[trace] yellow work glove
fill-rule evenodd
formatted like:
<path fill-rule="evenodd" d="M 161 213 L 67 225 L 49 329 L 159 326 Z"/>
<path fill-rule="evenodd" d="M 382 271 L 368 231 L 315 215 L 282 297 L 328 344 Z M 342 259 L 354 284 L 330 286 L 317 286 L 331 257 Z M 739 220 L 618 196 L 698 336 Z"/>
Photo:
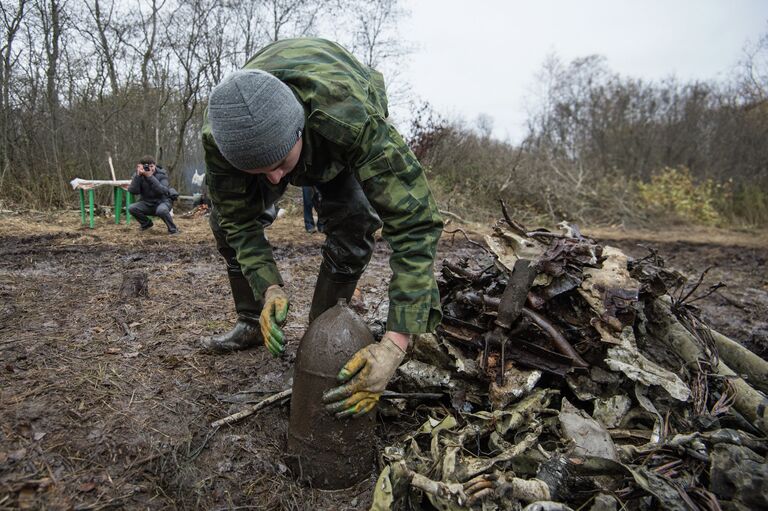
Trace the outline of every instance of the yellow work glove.
<path fill-rule="evenodd" d="M 259 323 L 262 336 L 265 345 L 271 354 L 276 357 L 285 350 L 284 334 L 280 327 L 285 323 L 289 307 L 289 302 L 288 297 L 281 287 L 275 286 L 267 289 L 264 296 L 265 304 L 260 315 Z"/>
<path fill-rule="evenodd" d="M 346 363 L 337 376 L 338 381 L 347 383 L 329 390 L 322 395 L 326 410 L 336 414 L 337 418 L 351 416 L 358 417 L 371 411 L 376 405 L 387 384 L 404 358 L 405 352 L 391 339 L 386 334 L 379 343 L 370 345 L 360 350 Z"/>

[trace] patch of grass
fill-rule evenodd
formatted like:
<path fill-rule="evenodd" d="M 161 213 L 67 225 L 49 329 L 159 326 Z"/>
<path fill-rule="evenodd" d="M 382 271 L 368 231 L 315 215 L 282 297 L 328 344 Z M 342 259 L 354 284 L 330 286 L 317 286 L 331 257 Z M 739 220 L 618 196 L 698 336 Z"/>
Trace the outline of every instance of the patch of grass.
<path fill-rule="evenodd" d="M 204 323 L 204 331 L 213 331 L 218 329 L 225 328 L 231 324 L 227 321 L 221 320 L 209 320 Z"/>
<path fill-rule="evenodd" d="M 652 213 L 662 215 L 672 215 L 681 220 L 703 225 L 717 225 L 722 223 L 723 219 L 716 207 L 717 200 L 725 193 L 725 188 L 709 179 L 698 183 L 695 182 L 689 169 L 685 166 L 675 167 L 666 167 L 652 174 L 650 182 L 637 182 L 637 188 L 641 206 L 647 209 Z"/>

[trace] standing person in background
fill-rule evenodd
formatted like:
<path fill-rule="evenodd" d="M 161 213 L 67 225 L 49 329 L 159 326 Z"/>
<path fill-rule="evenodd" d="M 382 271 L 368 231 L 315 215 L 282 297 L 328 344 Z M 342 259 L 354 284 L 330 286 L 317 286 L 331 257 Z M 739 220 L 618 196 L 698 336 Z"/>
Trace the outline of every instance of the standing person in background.
<path fill-rule="evenodd" d="M 308 233 L 313 233 L 317 230 L 319 232 L 323 232 L 323 228 L 320 217 L 318 205 L 321 199 L 318 191 L 313 186 L 302 186 L 303 210 L 305 229 Z M 313 216 L 313 209 L 318 212 L 317 226 L 315 223 Z"/>
<path fill-rule="evenodd" d="M 232 335 L 224 342 L 205 341 L 206 350 L 219 351 L 248 348 L 261 341 L 275 357 L 285 350 L 285 336 L 282 330 L 290 304 L 259 216 L 282 195 L 288 185 L 317 187 L 321 195 L 320 215 L 324 222 L 323 259 L 310 305 L 310 322 L 343 298 L 349 300 L 372 255 L 375 232 L 383 225 L 382 235 L 392 249 L 387 330 L 379 343 L 365 347 L 349 360 L 338 376 L 342 385 L 323 396 L 329 411 L 342 415 L 360 415 L 372 410 L 404 356 L 412 335 L 433 331 L 441 320 L 440 299 L 433 271 L 436 248 L 443 224 L 420 164 L 395 128 L 389 122 L 383 75 L 364 65 L 338 44 L 320 38 L 278 40 L 261 50 L 241 70 L 231 74 L 212 90 L 202 131 L 209 189 L 214 211 L 210 218 L 217 244 L 230 269 L 235 265 L 251 289 L 249 309 L 259 311 L 260 335 L 236 338 Z"/>
<path fill-rule="evenodd" d="M 153 227 L 153 222 L 147 216 L 154 216 L 161 218 L 166 225 L 170 235 L 180 233 L 173 220 L 171 213 L 173 201 L 178 197 L 178 192 L 170 186 L 167 174 L 163 168 L 158 166 L 152 156 L 147 155 L 141 158 L 136 166 L 136 172 L 127 190 L 131 194 L 140 195 L 141 199 L 129 206 L 128 212 L 139 221 L 141 232 Z"/>

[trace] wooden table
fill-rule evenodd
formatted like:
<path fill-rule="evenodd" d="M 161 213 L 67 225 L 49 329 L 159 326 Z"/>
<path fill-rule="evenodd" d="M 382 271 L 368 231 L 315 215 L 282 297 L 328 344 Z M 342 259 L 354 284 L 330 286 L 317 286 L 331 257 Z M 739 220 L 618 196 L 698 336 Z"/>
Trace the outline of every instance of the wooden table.
<path fill-rule="evenodd" d="M 94 229 L 94 189 L 100 186 L 112 186 L 115 214 L 115 224 L 119 224 L 122 215 L 123 207 L 123 195 L 125 195 L 125 206 L 126 224 L 130 223 L 131 217 L 128 211 L 128 207 L 133 203 L 133 195 L 126 190 L 130 184 L 131 180 L 87 180 L 76 178 L 69 183 L 75 191 L 79 191 L 81 218 L 81 225 L 85 225 L 86 221 L 85 204 L 85 192 L 88 191 L 89 215 L 89 227 Z"/>

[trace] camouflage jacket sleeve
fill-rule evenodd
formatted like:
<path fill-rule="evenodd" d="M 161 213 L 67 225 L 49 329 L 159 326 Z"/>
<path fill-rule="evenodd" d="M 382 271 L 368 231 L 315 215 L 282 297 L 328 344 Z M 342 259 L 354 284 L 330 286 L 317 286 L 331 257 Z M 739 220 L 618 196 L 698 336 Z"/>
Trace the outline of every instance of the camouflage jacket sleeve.
<path fill-rule="evenodd" d="M 384 223 L 383 236 L 393 251 L 390 260 L 393 276 L 389 288 L 389 307 L 387 330 L 416 334 L 434 331 L 441 319 L 439 294 L 434 275 L 434 259 L 443 224 L 436 204 L 429 188 L 421 165 L 395 128 L 379 115 L 371 115 L 363 126 L 353 147 L 351 164 L 366 195 Z"/>
<path fill-rule="evenodd" d="M 272 248 L 265 237 L 263 225 L 257 220 L 265 208 L 264 201 L 259 184 L 259 176 L 249 175 L 233 168 L 220 153 L 213 140 L 208 123 L 204 123 L 202 138 L 206 164 L 206 180 L 213 205 L 218 211 L 221 227 L 226 234 L 227 242 L 235 251 L 237 259 L 255 295 L 260 298 L 270 285 L 283 283 L 272 253 Z"/>

